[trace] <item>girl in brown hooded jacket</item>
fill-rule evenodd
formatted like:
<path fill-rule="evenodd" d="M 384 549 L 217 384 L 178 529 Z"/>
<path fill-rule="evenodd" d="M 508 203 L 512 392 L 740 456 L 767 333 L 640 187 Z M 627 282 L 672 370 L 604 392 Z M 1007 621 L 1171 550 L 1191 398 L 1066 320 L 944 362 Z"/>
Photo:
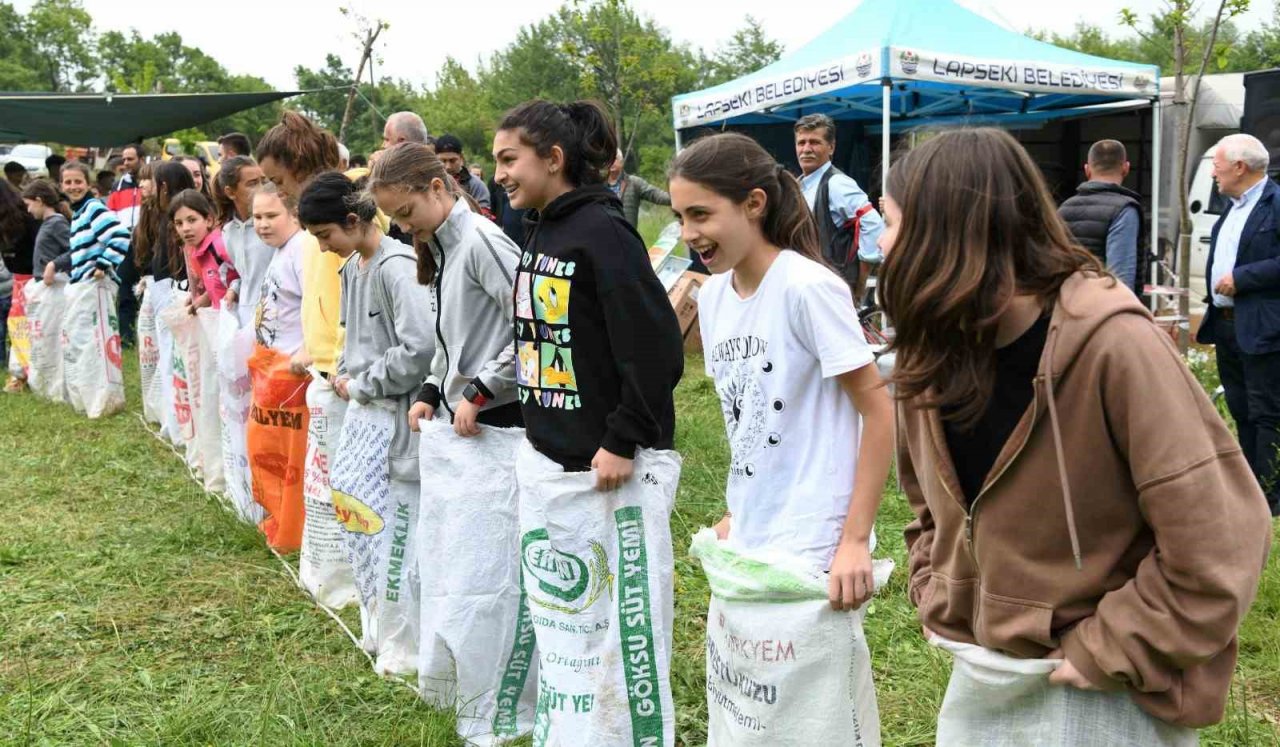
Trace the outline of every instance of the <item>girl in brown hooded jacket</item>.
<path fill-rule="evenodd" d="M 928 636 L 937 646 L 1015 660 L 1047 660 L 1047 696 L 1090 700 L 1105 713 L 1129 710 L 1150 734 L 1147 743 L 1180 744 L 1222 718 L 1236 658 L 1237 628 L 1253 601 L 1272 530 L 1266 502 L 1237 444 L 1174 348 L 1136 298 L 1068 237 L 1035 164 L 1013 138 L 998 129 L 948 131 L 925 142 L 895 164 L 886 186 L 882 300 L 896 327 L 899 473 L 916 519 L 905 531 L 910 563 L 909 593 Z M 990 696 L 958 706 L 956 673 L 940 716 L 939 745 L 957 723 L 977 724 L 1012 707 Z M 1039 743 L 1124 743 L 1078 722 Z"/>

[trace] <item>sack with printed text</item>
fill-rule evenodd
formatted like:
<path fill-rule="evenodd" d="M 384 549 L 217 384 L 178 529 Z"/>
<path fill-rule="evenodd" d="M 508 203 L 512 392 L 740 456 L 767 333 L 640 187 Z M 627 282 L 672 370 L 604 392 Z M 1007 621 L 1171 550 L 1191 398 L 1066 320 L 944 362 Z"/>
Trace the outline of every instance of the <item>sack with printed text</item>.
<path fill-rule="evenodd" d="M 195 409 L 198 392 L 199 358 L 198 321 L 187 311 L 190 294 L 184 290 L 173 293 L 172 302 L 160 315 L 171 335 L 171 369 L 173 417 L 178 427 L 179 444 L 184 450 L 186 464 L 193 474 L 199 474 L 201 467 L 200 443 L 197 439 Z"/>
<path fill-rule="evenodd" d="M 309 415 L 307 452 L 303 489 L 305 508 L 305 517 L 299 566 L 299 577 L 303 586 L 318 603 L 333 608 L 342 608 L 355 601 L 357 596 L 354 577 L 341 525 L 334 510 L 330 481 L 330 469 L 337 449 L 347 405 L 323 378 L 313 378 L 307 392 Z"/>
<path fill-rule="evenodd" d="M 219 322 L 218 311 L 209 306 L 197 311 L 198 374 L 193 380 L 194 385 L 192 395 L 196 435 L 198 441 L 204 487 L 208 492 L 221 493 L 227 488 L 224 476 L 222 446 L 222 425 L 219 398 L 216 352 Z"/>
<path fill-rule="evenodd" d="M 116 306 L 117 284 L 108 278 L 99 278 L 71 285 L 67 292 L 67 307 L 62 326 L 63 369 L 68 403 L 78 412 L 84 413 L 92 420 L 123 411 L 125 403 L 121 342 Z"/>
<path fill-rule="evenodd" d="M 366 404 L 350 402 L 343 424 L 340 446 L 330 473 L 334 509 L 342 528 L 359 595 L 364 632 L 362 646 L 376 653 L 375 670 L 384 674 L 409 674 L 417 672 L 419 610 L 416 589 L 414 538 L 420 497 L 418 482 L 391 479 L 390 455 L 397 419 L 405 417 L 391 401 L 379 400 Z"/>
<path fill-rule="evenodd" d="M 11 305 L 7 322 L 8 355 L 7 368 L 11 382 L 25 382 L 28 377 L 28 370 L 30 366 L 30 332 L 26 309 L 25 288 L 33 279 L 30 275 L 15 275 L 13 277 Z"/>
<path fill-rule="evenodd" d="M 242 328 L 235 312 L 225 306 L 218 311 L 218 333 L 216 347 L 217 377 L 221 426 L 221 448 L 223 459 L 223 473 L 227 494 L 241 519 L 256 526 L 266 517 L 263 509 L 254 499 L 248 457 L 246 437 L 251 404 L 252 388 L 248 367 L 248 360 L 254 349 L 254 333 L 251 327 Z"/>
<path fill-rule="evenodd" d="M 159 355 L 156 368 L 156 379 L 159 383 L 160 429 L 161 435 L 174 446 L 185 448 L 181 425 L 177 421 L 176 394 L 174 386 L 173 365 L 173 335 L 166 321 L 165 312 L 175 304 L 177 291 L 172 280 L 167 278 L 148 284 L 147 295 L 154 310 L 156 327 L 156 340 L 159 351 Z"/>
<path fill-rule="evenodd" d="M 162 424 L 162 393 L 158 371 L 160 360 L 160 350 L 157 336 L 155 300 L 158 294 L 151 290 L 151 277 L 143 278 L 143 285 L 148 288 L 141 300 L 137 320 L 137 340 L 140 376 L 140 389 L 143 407 L 143 417 L 149 423 L 157 425 Z"/>
<path fill-rule="evenodd" d="M 702 529 L 693 539 L 691 553 L 702 562 L 712 593 L 706 624 L 706 688 L 708 711 L 708 747 L 844 744 L 853 747 L 877 747 L 881 744 L 878 708 L 872 677 L 871 657 L 862 628 L 866 607 L 840 613 L 830 608 L 825 573 L 804 560 L 780 551 L 740 551 L 717 539 L 714 530 Z M 873 568 L 876 589 L 885 585 L 894 566 L 891 560 L 875 560 Z"/>
<path fill-rule="evenodd" d="M 523 584 L 538 646 L 538 692 L 533 735 L 534 747 L 673 747 L 674 711 L 669 679 L 673 606 L 673 559 L 669 522 L 680 473 L 680 456 L 672 451 L 641 450 L 636 453 L 633 478 L 616 491 L 596 492 L 594 471 L 568 473 L 524 441 L 518 450 L 517 463 Z"/>
<path fill-rule="evenodd" d="M 32 282 L 25 286 L 26 307 L 31 345 L 31 362 L 28 374 L 28 384 L 34 393 L 55 402 L 66 402 L 64 364 L 61 346 L 62 325 L 67 303 L 67 283 L 61 278 L 56 278 L 54 283 Z"/>
<path fill-rule="evenodd" d="M 311 377 L 292 373 L 289 355 L 258 344 L 248 362 L 252 385 L 252 401 L 246 439 L 254 498 L 266 515 L 259 525 L 271 547 L 283 553 L 300 549 L 305 513 L 302 491 L 307 443 L 308 412 L 305 393 Z"/>
<path fill-rule="evenodd" d="M 524 429 L 481 428 L 479 436 L 460 438 L 446 418 L 420 422 L 419 466 L 422 486 L 417 538 L 420 582 L 422 635 L 419 656 L 419 692 L 428 704 L 457 712 L 457 733 L 470 745 L 486 747 L 507 742 L 529 732 L 533 722 L 537 677 L 535 637 L 529 612 L 521 588 L 519 520 L 515 482 L 515 455 L 524 438 Z"/>

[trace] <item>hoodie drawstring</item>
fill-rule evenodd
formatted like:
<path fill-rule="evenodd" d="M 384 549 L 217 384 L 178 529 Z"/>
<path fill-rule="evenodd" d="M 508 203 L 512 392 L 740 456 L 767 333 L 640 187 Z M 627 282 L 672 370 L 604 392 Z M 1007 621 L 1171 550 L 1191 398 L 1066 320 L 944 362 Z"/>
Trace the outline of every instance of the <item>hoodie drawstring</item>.
<path fill-rule="evenodd" d="M 1076 568 L 1078 571 L 1082 570 L 1082 562 L 1080 546 L 1067 472 L 1065 465 L 1065 456 L 1059 424 L 1054 391 L 1055 385 L 1052 372 L 1058 329 L 1055 327 L 1050 330 L 1047 356 L 1048 368 L 1045 379 L 1048 406 L 1066 517 L 1069 535 Z"/>

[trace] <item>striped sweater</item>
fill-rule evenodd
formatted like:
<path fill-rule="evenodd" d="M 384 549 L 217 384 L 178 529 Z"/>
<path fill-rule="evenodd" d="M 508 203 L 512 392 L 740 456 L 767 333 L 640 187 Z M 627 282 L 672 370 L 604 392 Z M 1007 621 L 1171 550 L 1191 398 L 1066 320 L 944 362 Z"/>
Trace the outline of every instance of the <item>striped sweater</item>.
<path fill-rule="evenodd" d="M 76 212 L 72 220 L 69 252 L 59 257 L 55 264 L 58 269 L 68 273 L 72 283 L 90 279 L 95 270 L 102 269 L 114 280 L 120 282 L 116 270 L 125 260 L 129 250 L 130 233 L 100 199 L 88 199 Z"/>

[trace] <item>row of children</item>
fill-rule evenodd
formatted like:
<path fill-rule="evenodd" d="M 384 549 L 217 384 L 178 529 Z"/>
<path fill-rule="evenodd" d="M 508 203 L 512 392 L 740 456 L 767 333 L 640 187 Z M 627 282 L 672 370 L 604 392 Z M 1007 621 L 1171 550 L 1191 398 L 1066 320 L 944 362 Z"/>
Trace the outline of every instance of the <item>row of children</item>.
<path fill-rule="evenodd" d="M 894 163 L 886 189 L 882 300 L 896 327 L 895 403 L 879 378 L 844 282 L 824 266 L 800 187 L 757 143 L 736 134 L 706 136 L 680 152 L 671 167 L 671 197 L 686 242 L 714 274 L 698 297 L 705 362 L 722 404 L 731 454 L 725 517 L 695 544 L 712 584 L 706 680 L 711 744 L 879 743 L 879 729 L 859 610 L 877 588 L 873 526 L 896 442 L 899 478 L 917 519 L 908 527 L 909 591 L 930 641 L 957 661 L 939 719 L 939 744 L 1190 744 L 1195 728 L 1221 720 L 1236 656 L 1236 630 L 1254 595 L 1271 536 L 1265 501 L 1235 442 L 1148 312 L 1066 233 L 1037 169 L 1014 139 L 997 130 L 961 130 L 932 137 Z M 322 442 L 335 507 L 325 517 L 343 530 L 370 648 L 383 672 L 419 671 L 424 697 L 463 712 L 458 729 L 472 743 L 500 742 L 532 728 L 536 744 L 675 744 L 669 677 L 673 582 L 669 517 L 679 476 L 673 391 L 684 367 L 678 326 L 640 240 L 602 180 L 618 146 L 608 117 L 596 105 L 534 102 L 507 113 L 494 138 L 495 178 L 516 207 L 533 211 L 523 247 L 478 215 L 428 147 L 404 143 L 383 153 L 362 190 L 338 172 L 335 140 L 292 112 L 258 146 L 259 167 L 272 180 L 251 195 L 255 230 L 274 251 L 257 307 L 252 427 L 299 427 L 259 384 L 284 368 L 309 390 L 309 439 Z M 265 500 L 267 540 L 284 550 L 303 546 L 302 485 Z M 211 306 L 227 300 L 239 263 L 216 252 L 199 273 Z M 212 223 L 176 196 L 170 208 L 193 252 L 210 240 Z M 251 467 L 254 493 L 308 466 L 297 453 Z M 788 615 L 818 585 L 826 591 L 822 616 Z M 499 618 L 479 639 L 439 623 Z M 414 239 L 413 253 L 385 237 L 383 214 Z M 522 425 L 518 442 L 498 448 L 493 439 Z"/>

